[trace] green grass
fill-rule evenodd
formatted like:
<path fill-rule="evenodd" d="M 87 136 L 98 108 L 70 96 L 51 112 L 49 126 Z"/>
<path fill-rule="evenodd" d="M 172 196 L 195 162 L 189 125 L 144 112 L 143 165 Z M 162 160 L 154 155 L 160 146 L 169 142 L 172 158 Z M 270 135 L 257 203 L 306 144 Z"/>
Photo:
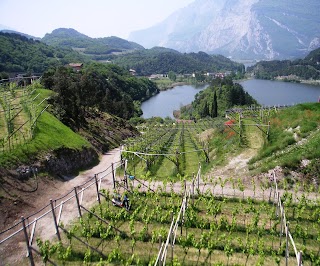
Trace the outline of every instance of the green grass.
<path fill-rule="evenodd" d="M 0 166 L 5 167 L 10 167 L 14 166 L 18 163 L 26 163 L 34 160 L 45 153 L 59 148 L 64 147 L 72 149 L 80 149 L 83 147 L 89 147 L 90 143 L 74 132 L 69 128 L 63 124 L 57 119 L 52 115 L 45 111 L 40 117 L 37 124 L 34 134 L 34 138 L 26 143 L 16 146 L 13 150 L 2 153 L 0 159 Z"/>
<path fill-rule="evenodd" d="M 28 123 L 25 129 L 21 128 L 21 132 L 24 132 L 24 136 L 18 135 L 11 140 L 11 150 L 7 148 L 1 151 L 0 162 L 0 167 L 10 168 L 18 164 L 32 162 L 37 159 L 40 159 L 45 153 L 63 147 L 73 149 L 79 149 L 91 146 L 90 143 L 63 124 L 59 120 L 49 113 L 45 111 L 38 119 L 34 131 L 33 139 L 30 138 L 30 126 Z M 43 89 L 41 85 L 37 83 L 34 83 L 26 88 L 26 91 L 33 91 L 31 98 L 34 99 L 34 107 L 42 102 L 42 104 L 36 108 L 38 108 L 38 113 L 46 107 L 47 102 L 43 100 L 49 97 L 54 93 L 50 90 Z M 25 109 L 16 117 L 14 129 L 16 129 L 22 124 L 30 118 Z M 0 113 L 0 119 L 1 137 L 5 131 L 4 126 L 4 113 Z M 24 93 L 23 89 L 17 89 L 15 92 L 16 97 L 20 96 Z M 25 101 L 29 99 L 16 98 L 15 102 L 23 106 L 21 99 Z"/>

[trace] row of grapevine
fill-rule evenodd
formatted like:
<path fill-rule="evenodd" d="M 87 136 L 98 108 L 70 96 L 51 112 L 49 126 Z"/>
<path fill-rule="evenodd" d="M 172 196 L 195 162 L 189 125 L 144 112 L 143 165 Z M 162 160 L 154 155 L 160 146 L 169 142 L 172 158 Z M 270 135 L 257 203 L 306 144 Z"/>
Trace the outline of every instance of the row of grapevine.
<path fill-rule="evenodd" d="M 0 151 L 7 151 L 12 150 L 15 146 L 23 144 L 33 137 L 33 133 L 36 123 L 36 121 L 43 110 L 40 107 L 36 102 L 39 95 L 34 92 L 37 86 L 36 81 L 32 84 L 21 88 L 12 83 L 4 87 L 0 87 L 1 94 L 0 99 L 0 127 L 1 131 L 0 138 Z"/>
<path fill-rule="evenodd" d="M 134 142 L 131 141 L 126 144 L 123 151 L 123 158 L 129 159 L 127 160 L 133 163 L 129 168 L 129 172 L 134 174 L 146 174 L 147 170 L 153 175 L 159 177 L 175 176 L 177 174 L 191 176 L 194 168 L 197 167 L 199 162 L 203 163 L 209 161 L 208 151 L 208 147 L 204 147 L 195 136 L 195 132 L 202 132 L 202 130 L 210 126 L 210 122 L 203 122 L 201 123 L 177 124 L 152 125 L 140 128 L 143 132 L 142 136 Z"/>
<path fill-rule="evenodd" d="M 129 181 L 128 192 L 131 203 L 131 211 L 111 205 L 111 191 L 102 190 L 101 195 L 106 201 L 82 214 L 80 221 L 68 227 L 61 225 L 64 235 L 59 242 L 53 243 L 46 241 L 38 240 L 39 249 L 44 261 L 68 265 L 74 263 L 81 263 L 99 265 L 115 264 L 128 265 L 151 265 L 155 263 L 158 257 L 158 251 L 165 242 L 165 237 L 170 235 L 170 228 L 174 228 L 173 217 L 178 217 L 184 199 L 186 183 L 182 182 L 180 186 L 173 182 L 169 183 L 169 191 L 167 182 L 150 190 L 143 191 L 139 186 L 133 187 L 134 181 Z M 171 259 L 174 265 L 192 265 L 196 264 L 215 265 L 278 265 L 285 262 L 286 244 L 276 201 L 273 197 L 268 201 L 256 200 L 250 197 L 246 198 L 229 198 L 217 196 L 213 193 L 213 189 L 209 186 L 202 194 L 199 186 L 196 194 L 191 193 L 183 219 L 179 220 L 178 227 L 171 255 L 167 259 Z M 297 209 L 304 209 L 290 219 L 291 234 L 295 241 L 296 248 L 303 251 L 304 265 L 319 265 L 320 240 L 319 236 L 320 228 L 320 210 L 318 202 L 307 201 L 304 195 L 295 201 L 290 201 L 290 193 L 286 192 L 283 196 L 282 202 L 286 207 L 286 213 L 290 213 Z M 289 265 L 294 265 L 296 261 L 294 251 L 290 249 L 288 261 Z"/>

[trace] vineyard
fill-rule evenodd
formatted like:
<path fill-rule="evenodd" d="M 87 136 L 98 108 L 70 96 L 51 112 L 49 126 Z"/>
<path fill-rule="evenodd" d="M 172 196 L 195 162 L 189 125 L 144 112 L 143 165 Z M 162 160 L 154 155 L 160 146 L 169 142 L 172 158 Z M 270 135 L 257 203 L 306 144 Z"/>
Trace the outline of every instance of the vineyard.
<path fill-rule="evenodd" d="M 140 138 L 130 139 L 121 147 L 121 159 L 119 164 L 112 165 L 101 173 L 97 173 L 86 183 L 58 199 L 52 201 L 40 211 L 1 233 L 10 235 L 0 240 L 1 244 L 19 234 L 26 242 L 28 259 L 31 266 L 40 263 L 55 265 L 254 265 L 314 265 L 320 265 L 320 217 L 319 186 L 315 184 L 295 182 L 290 184 L 287 179 L 278 179 L 276 173 L 264 179 L 243 180 L 239 177 L 224 178 L 207 174 L 211 168 L 224 163 L 230 155 L 239 154 L 247 147 L 258 149 L 267 142 L 272 129 L 269 120 L 270 116 L 278 114 L 279 108 L 252 108 L 234 109 L 226 113 L 227 119 L 206 119 L 199 121 L 168 121 L 164 123 L 149 122 L 139 127 L 141 134 Z M 16 89 L 3 91 L 1 102 L 3 117 L 1 125 L 7 129 L 2 137 L 3 143 L 2 150 L 11 149 L 32 137 L 32 130 L 39 116 L 45 109 L 38 108 L 42 103 L 35 104 L 37 97 L 30 86 L 20 90 Z M 41 230 L 44 224 L 50 224 L 54 237 L 43 237 Z M 67 214 L 72 211 L 77 212 L 78 218 L 70 222 Z M 124 208 L 123 195 L 129 198 L 130 208 Z M 93 199 L 98 203 L 93 206 L 87 202 Z M 16 108 L 25 104 L 25 108 L 16 112 Z M 18 231 L 10 232 L 21 225 Z M 17 127 L 19 123 L 24 126 Z"/>
<path fill-rule="evenodd" d="M 246 183 L 240 178 L 223 179 L 219 177 L 201 175 L 202 167 L 209 164 L 212 153 L 217 152 L 217 148 L 209 147 L 203 139 L 203 132 L 219 129 L 213 120 L 204 120 L 198 123 L 148 124 L 140 128 L 142 136 L 138 139 L 128 141 L 122 149 L 122 168 L 112 170 L 113 189 L 103 188 L 96 178 L 97 198 L 99 205 L 89 208 L 82 206 L 81 192 L 76 192 L 79 220 L 70 225 L 65 225 L 54 217 L 58 241 L 37 239 L 38 252 L 44 262 L 56 265 L 77 265 L 81 263 L 88 265 L 266 265 L 303 265 L 320 265 L 320 208 L 317 187 L 300 183 L 288 184 L 286 180 L 278 180 L 274 172 L 273 177 L 258 181 L 253 178 L 251 184 Z M 241 146 L 250 133 L 262 143 L 268 136 L 268 124 L 262 124 L 258 117 L 250 112 L 234 113 L 231 121 L 224 125 L 223 135 L 228 136 L 222 145 L 236 143 Z M 112 198 L 125 195 L 129 197 L 131 208 L 127 209 L 112 203 Z M 250 196 L 244 192 L 251 190 Z M 228 187 L 229 194 L 223 191 Z"/>
<path fill-rule="evenodd" d="M 22 145 L 33 138 L 34 130 L 35 129 L 37 120 L 46 108 L 40 107 L 45 99 L 38 99 L 39 95 L 36 92 L 38 82 L 34 81 L 35 82 L 31 85 L 21 87 L 14 83 L 10 83 L 0 86 L 0 148 L 0 152 L 10 151 L 19 145 Z"/>
<path fill-rule="evenodd" d="M 161 180 L 176 176 L 192 176 L 199 163 L 202 167 L 207 168 L 215 163 L 220 163 L 223 158 L 235 151 L 240 151 L 244 148 L 249 146 L 262 147 L 268 138 L 270 129 L 270 123 L 268 119 L 281 108 L 277 107 L 267 108 L 254 107 L 244 109 L 232 109 L 227 111 L 226 116 L 229 120 L 226 122 L 222 120 L 206 118 L 196 122 L 189 120 L 178 120 L 174 122 L 170 121 L 166 123 L 156 123 L 148 122 L 138 128 L 142 133 L 141 137 L 133 139 L 127 141 L 122 151 L 123 159 L 128 159 L 128 170 L 129 174 L 142 176 L 149 175 Z M 210 162 L 210 158 L 214 158 L 214 162 Z"/>
<path fill-rule="evenodd" d="M 158 179 L 164 179 L 170 176 L 175 176 L 178 174 L 181 176 L 192 176 L 199 163 L 203 164 L 209 162 L 209 148 L 205 141 L 201 141 L 198 136 L 204 131 L 213 127 L 213 121 L 207 120 L 200 123 L 188 122 L 188 124 L 180 123 L 166 124 L 156 125 L 148 124 L 140 128 L 142 132 L 142 137 L 131 140 L 128 140 L 122 151 L 123 158 L 128 160 L 128 172 L 139 176 L 148 174 L 153 176 Z"/>
<path fill-rule="evenodd" d="M 54 265 L 78 265 L 82 263 L 89 265 L 161 265 L 169 264 L 184 265 L 300 265 L 303 256 L 303 265 L 319 265 L 320 239 L 320 216 L 319 199 L 312 201 L 307 199 L 311 195 L 298 193 L 299 187 L 293 192 L 285 191 L 280 198 L 277 179 L 266 181 L 263 198 L 253 197 L 235 197 L 213 193 L 216 188 L 227 186 L 226 182 L 214 178 L 203 182 L 200 167 L 198 173 L 191 181 L 152 183 L 151 178 L 145 181 L 118 178 L 113 175 L 115 191 L 106 190 L 99 186 L 99 180 L 96 179 L 98 205 L 89 209 L 82 205 L 81 193 L 76 194 L 78 210 L 80 219 L 71 225 L 65 226 L 59 221 L 62 207 L 55 218 L 59 242 L 37 239 L 38 252 L 44 262 Z M 131 206 L 130 210 L 112 204 L 113 192 L 127 193 Z M 233 184 L 235 194 L 244 190 L 244 184 L 239 180 Z"/>

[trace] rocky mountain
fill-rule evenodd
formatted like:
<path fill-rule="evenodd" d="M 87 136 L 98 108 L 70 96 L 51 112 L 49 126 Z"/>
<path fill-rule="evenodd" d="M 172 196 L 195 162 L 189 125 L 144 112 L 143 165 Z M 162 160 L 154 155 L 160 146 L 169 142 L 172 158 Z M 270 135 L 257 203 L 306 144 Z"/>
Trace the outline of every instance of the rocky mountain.
<path fill-rule="evenodd" d="M 319 14 L 320 6 L 320 1 L 315 0 L 216 0 L 196 0 L 188 6 L 175 12 L 164 21 L 150 28 L 130 33 L 129 40 L 137 42 L 148 48 L 155 46 L 162 46 L 175 49 L 184 52 L 192 52 L 203 51 L 209 53 L 219 53 L 237 59 L 277 59 L 302 57 L 306 55 L 312 50 L 320 46 L 320 18 Z"/>

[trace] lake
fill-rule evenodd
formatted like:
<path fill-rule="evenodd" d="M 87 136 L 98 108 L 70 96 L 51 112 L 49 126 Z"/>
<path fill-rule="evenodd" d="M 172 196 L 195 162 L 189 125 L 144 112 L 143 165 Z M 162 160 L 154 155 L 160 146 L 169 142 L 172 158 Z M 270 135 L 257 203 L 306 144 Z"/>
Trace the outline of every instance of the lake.
<path fill-rule="evenodd" d="M 310 102 L 317 102 L 320 95 L 320 86 L 317 86 L 299 83 L 284 82 L 278 81 L 264 80 L 252 79 L 239 82 L 247 92 L 261 104 L 264 105 L 290 105 L 299 103 Z"/>
<path fill-rule="evenodd" d="M 288 105 L 306 102 L 317 102 L 320 95 L 320 86 L 316 86 L 304 84 L 265 80 L 252 79 L 239 82 L 250 95 L 257 100 L 260 104 L 269 106 L 270 105 Z M 200 91 L 206 88 L 208 85 L 197 86 L 193 85 L 184 85 L 175 87 L 169 90 L 163 91 L 146 101 L 142 103 L 143 118 L 150 118 L 154 116 L 158 116 L 163 118 L 168 117 L 173 118 L 173 111 L 178 109 L 182 106 L 190 103 L 194 100 L 194 96 Z"/>
<path fill-rule="evenodd" d="M 209 86 L 207 85 L 183 85 L 181 86 L 177 86 L 169 90 L 163 91 L 142 103 L 141 107 L 143 112 L 143 118 L 150 118 L 156 116 L 163 117 L 161 118 L 169 117 L 173 118 L 173 110 L 179 110 L 181 106 L 189 104 L 193 101 L 196 94 L 200 91 Z"/>

